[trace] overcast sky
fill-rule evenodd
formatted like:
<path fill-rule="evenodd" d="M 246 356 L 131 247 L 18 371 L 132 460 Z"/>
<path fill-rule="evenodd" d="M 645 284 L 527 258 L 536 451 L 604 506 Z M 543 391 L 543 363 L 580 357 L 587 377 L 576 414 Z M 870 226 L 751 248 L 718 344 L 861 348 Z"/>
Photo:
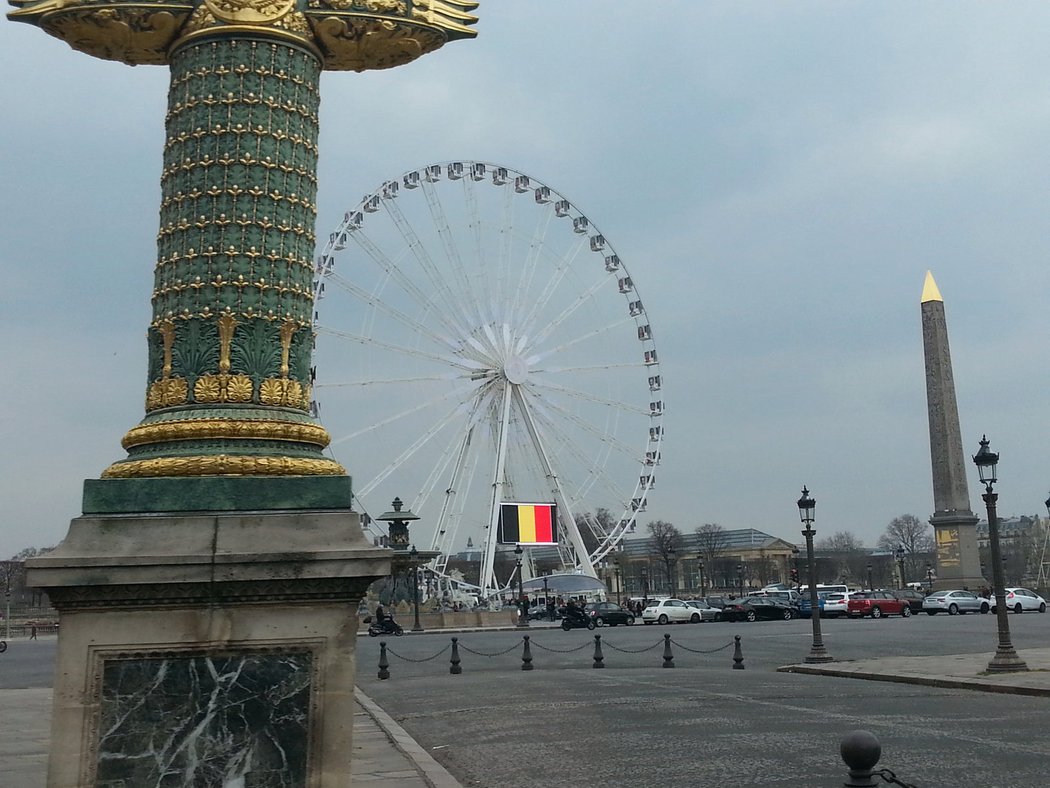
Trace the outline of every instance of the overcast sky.
<path fill-rule="evenodd" d="M 666 437 L 658 484 L 647 513 L 690 531 L 704 522 L 757 529 L 798 541 L 796 498 L 806 483 L 817 500 L 817 538 L 848 529 L 871 545 L 894 516 L 908 512 L 926 520 L 933 509 L 919 304 L 925 271 L 932 269 L 945 300 L 965 451 L 973 454 L 984 431 L 1001 454 L 1000 514 L 1040 514 L 1050 483 L 1046 441 L 1050 318 L 1047 216 L 1050 175 L 1050 5 L 1043 0 L 920 2 L 609 2 L 605 0 L 486 0 L 478 10 L 477 40 L 458 42 L 398 70 L 324 74 L 318 236 L 323 239 L 361 195 L 411 167 L 459 158 L 500 162 L 547 182 L 581 206 L 614 244 L 644 295 L 663 365 Z M 122 457 L 120 436 L 142 418 L 167 77 L 165 67 L 131 67 L 91 59 L 31 26 L 0 22 L 0 147 L 3 370 L 0 556 L 60 541 L 80 507 L 81 483 Z M 971 463 L 970 503 L 982 507 Z"/>

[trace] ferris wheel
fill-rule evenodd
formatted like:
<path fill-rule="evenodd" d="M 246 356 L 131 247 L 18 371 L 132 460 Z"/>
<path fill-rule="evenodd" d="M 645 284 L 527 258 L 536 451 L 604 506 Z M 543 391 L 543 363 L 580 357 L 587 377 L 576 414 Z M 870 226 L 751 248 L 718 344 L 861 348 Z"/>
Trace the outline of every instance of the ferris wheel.
<path fill-rule="evenodd" d="M 421 518 L 413 527 L 413 543 L 438 552 L 431 568 L 445 575 L 450 557 L 471 543 L 480 554 L 482 592 L 497 592 L 498 518 L 501 502 L 554 503 L 559 544 L 553 550 L 562 567 L 596 576 L 595 567 L 632 531 L 654 485 L 663 434 L 662 382 L 651 322 L 633 279 L 605 236 L 576 206 L 545 184 L 510 168 L 483 162 L 456 161 L 425 166 L 388 181 L 347 213 L 318 256 L 315 281 L 316 353 L 315 407 L 333 438 L 329 449 L 353 475 L 355 498 L 363 512 L 382 512 L 397 495 Z"/>

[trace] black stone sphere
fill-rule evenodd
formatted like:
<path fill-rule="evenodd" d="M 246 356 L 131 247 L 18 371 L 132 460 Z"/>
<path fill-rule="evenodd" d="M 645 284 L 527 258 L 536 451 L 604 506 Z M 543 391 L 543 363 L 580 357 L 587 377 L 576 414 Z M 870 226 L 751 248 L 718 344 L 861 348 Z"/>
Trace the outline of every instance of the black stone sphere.
<path fill-rule="evenodd" d="M 881 745 L 875 735 L 865 730 L 856 730 L 849 733 L 840 741 L 840 754 L 842 759 L 851 771 L 870 771 L 878 762 L 881 756 Z"/>

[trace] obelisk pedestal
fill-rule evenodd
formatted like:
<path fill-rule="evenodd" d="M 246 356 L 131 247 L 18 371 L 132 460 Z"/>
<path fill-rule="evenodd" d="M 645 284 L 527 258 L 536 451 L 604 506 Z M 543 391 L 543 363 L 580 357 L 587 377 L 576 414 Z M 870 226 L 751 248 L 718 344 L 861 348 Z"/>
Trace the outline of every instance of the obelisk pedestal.
<path fill-rule="evenodd" d="M 967 588 L 974 591 L 989 585 L 980 573 L 980 561 L 976 532 L 977 518 L 970 509 L 963 451 L 943 300 L 931 272 L 927 273 L 921 300 L 921 306 L 933 485 L 935 509 L 930 521 L 935 533 L 937 565 L 937 578 L 933 585 L 935 589 Z"/>

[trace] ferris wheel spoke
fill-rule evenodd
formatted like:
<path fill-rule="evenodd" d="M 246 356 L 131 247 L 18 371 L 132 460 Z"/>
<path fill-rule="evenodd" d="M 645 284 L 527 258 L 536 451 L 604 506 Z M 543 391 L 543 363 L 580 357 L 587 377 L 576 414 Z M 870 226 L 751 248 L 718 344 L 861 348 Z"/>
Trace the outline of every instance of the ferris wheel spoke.
<path fill-rule="evenodd" d="M 458 405 L 436 422 L 373 479 L 361 489 L 360 494 L 366 495 L 391 474 L 398 470 L 403 464 L 454 420 L 461 415 L 461 410 Z"/>
<path fill-rule="evenodd" d="M 569 421 L 618 451 L 621 456 L 630 458 L 638 461 L 638 453 L 636 449 L 617 439 L 608 432 L 597 427 L 547 397 L 536 397 L 536 406 L 551 411 L 553 415 Z"/>
<path fill-rule="evenodd" d="M 379 385 L 403 385 L 411 383 L 475 379 L 474 374 L 460 373 L 445 373 L 447 374 L 425 375 L 408 377 L 328 382 L 315 384 L 314 389 L 320 390 L 374 386 Z"/>
<path fill-rule="evenodd" d="M 529 384 L 541 388 L 558 392 L 574 398 L 596 403 L 625 412 L 649 415 L 649 411 L 634 404 L 612 399 L 597 396 L 581 390 L 547 382 L 541 383 L 532 377 Z"/>
<path fill-rule="evenodd" d="M 377 310 L 399 322 L 403 325 L 449 350 L 455 350 L 456 345 L 449 337 L 441 335 L 433 331 L 425 324 L 390 305 L 374 294 L 358 286 L 333 272 L 329 276 L 327 281 L 334 283 L 342 290 L 355 297 L 364 304 Z"/>
<path fill-rule="evenodd" d="M 470 394 L 476 390 L 476 385 L 467 387 L 462 387 L 416 404 L 385 419 L 373 423 L 355 432 L 333 440 L 330 445 L 334 446 L 356 438 L 403 419 L 411 415 L 427 409 L 436 404 L 452 399 L 457 399 L 456 407 L 452 408 L 454 412 L 460 409 L 465 402 L 469 401 L 470 397 L 461 398 L 463 394 Z"/>
<path fill-rule="evenodd" d="M 585 236 L 579 236 L 570 249 L 559 261 L 558 266 L 552 276 L 548 279 L 542 292 L 536 300 L 524 321 L 525 333 L 531 333 L 538 319 L 542 319 L 543 311 L 554 295 L 560 293 L 562 282 L 580 253 L 585 247 Z"/>
<path fill-rule="evenodd" d="M 475 299 L 471 297 L 472 291 L 461 255 L 450 227 L 439 195 L 433 183 L 425 181 L 422 186 L 434 225 L 442 244 L 459 292 L 465 301 L 464 307 L 471 322 L 477 324 L 483 322 Z"/>
<path fill-rule="evenodd" d="M 462 327 L 449 320 L 446 310 L 442 309 L 440 304 L 431 299 L 424 290 L 417 286 L 412 277 L 399 266 L 373 242 L 361 228 L 347 234 L 383 272 L 389 275 L 406 294 L 415 301 L 424 313 L 433 314 L 449 333 L 457 336 L 462 333 Z"/>
<path fill-rule="evenodd" d="M 527 359 L 530 366 L 543 360 L 556 355 L 572 347 L 595 337 L 603 335 L 628 322 L 633 322 L 633 318 L 628 317 L 620 319 L 601 327 L 581 335 L 548 350 L 539 352 Z"/>
<path fill-rule="evenodd" d="M 543 244 L 554 215 L 552 210 L 542 211 L 537 220 L 524 262 L 520 269 L 518 284 L 515 291 L 516 295 L 513 307 L 512 318 L 520 325 L 525 326 L 524 332 L 528 331 L 529 322 L 528 318 L 523 318 L 522 313 L 533 291 L 534 281 L 542 256 Z"/>
<path fill-rule="evenodd" d="M 560 314 L 543 326 L 535 338 L 534 343 L 538 344 L 542 342 L 575 313 L 578 309 L 592 300 L 602 287 L 606 285 L 610 277 L 603 277 L 593 282 L 588 289 L 581 294 Z"/>
<path fill-rule="evenodd" d="M 646 365 L 640 361 L 639 362 L 617 363 L 566 366 L 556 367 L 536 367 L 532 368 L 532 373 L 556 374 L 568 372 L 574 373 L 585 372 L 593 372 L 604 371 L 614 369 L 643 369 Z"/>
<path fill-rule="evenodd" d="M 470 359 L 443 356 L 417 349 L 382 341 L 360 334 L 319 326 L 316 333 L 345 339 L 363 345 L 371 346 L 409 356 L 424 359 L 438 363 L 444 366 L 450 366 L 465 370 L 475 375 L 486 370 L 486 366 L 479 362 L 468 363 Z"/>
<path fill-rule="evenodd" d="M 503 186 L 503 216 L 497 240 L 498 244 L 496 288 L 498 299 L 498 306 L 496 312 L 498 322 L 506 322 L 510 317 L 514 295 L 509 281 L 512 262 L 512 254 L 514 231 L 513 191 Z"/>
<path fill-rule="evenodd" d="M 400 233 L 407 247 L 423 272 L 426 276 L 432 290 L 437 295 L 443 297 L 447 310 L 453 314 L 462 333 L 468 333 L 472 322 L 469 312 L 437 268 L 429 253 L 395 199 L 383 200 L 383 205 L 394 224 Z"/>

